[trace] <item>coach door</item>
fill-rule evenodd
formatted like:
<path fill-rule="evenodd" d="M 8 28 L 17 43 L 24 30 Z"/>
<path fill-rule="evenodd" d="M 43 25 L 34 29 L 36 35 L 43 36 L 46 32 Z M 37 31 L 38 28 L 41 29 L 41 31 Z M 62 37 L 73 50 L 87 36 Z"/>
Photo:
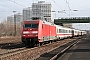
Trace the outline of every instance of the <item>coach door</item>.
<path fill-rule="evenodd" d="M 74 37 L 74 30 L 72 30 L 72 37 Z"/>

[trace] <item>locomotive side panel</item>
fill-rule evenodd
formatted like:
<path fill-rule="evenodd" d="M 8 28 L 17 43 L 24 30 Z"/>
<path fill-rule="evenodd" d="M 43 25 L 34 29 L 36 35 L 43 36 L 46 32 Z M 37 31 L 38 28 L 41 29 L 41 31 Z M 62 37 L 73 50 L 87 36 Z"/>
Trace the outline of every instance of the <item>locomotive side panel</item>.
<path fill-rule="evenodd" d="M 43 23 L 42 32 L 42 40 L 44 41 L 48 41 L 50 36 L 50 25 L 44 24 Z"/>
<path fill-rule="evenodd" d="M 50 40 L 52 40 L 57 39 L 56 32 L 56 27 L 54 26 L 50 26 Z"/>
<path fill-rule="evenodd" d="M 38 32 L 38 40 L 39 42 L 43 42 L 42 38 L 42 34 L 43 30 L 42 31 L 43 23 L 40 19 L 39 21 Z"/>

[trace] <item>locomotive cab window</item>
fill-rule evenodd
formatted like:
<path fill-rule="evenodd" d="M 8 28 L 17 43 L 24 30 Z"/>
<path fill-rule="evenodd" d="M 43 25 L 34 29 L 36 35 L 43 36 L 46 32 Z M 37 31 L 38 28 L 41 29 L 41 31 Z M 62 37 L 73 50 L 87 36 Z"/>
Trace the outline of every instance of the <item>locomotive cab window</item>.
<path fill-rule="evenodd" d="M 38 24 L 26 24 L 25 23 L 24 28 L 38 28 Z"/>

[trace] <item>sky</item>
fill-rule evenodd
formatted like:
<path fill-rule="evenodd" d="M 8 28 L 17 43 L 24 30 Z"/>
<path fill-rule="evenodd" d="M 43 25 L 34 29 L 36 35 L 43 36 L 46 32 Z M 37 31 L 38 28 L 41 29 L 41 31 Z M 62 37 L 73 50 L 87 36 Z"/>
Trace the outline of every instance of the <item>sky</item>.
<path fill-rule="evenodd" d="M 56 11 L 56 12 L 52 12 L 52 16 L 53 18 L 68 17 L 90 17 L 90 0 L 44 0 L 42 1 L 51 2 L 52 6 L 52 11 Z M 22 13 L 23 8 L 31 7 L 31 6 L 33 2 L 37 2 L 40 0 L 0 0 L 0 22 L 4 21 L 5 19 L 6 21 L 7 16 L 12 16 L 10 15 L 16 14 L 14 13 L 13 12 L 13 11 L 17 11 L 15 12 L 18 13 Z M 83 24 L 79 23 L 77 24 L 73 24 L 73 28 L 74 27 L 78 29 L 84 29 L 82 30 L 88 29 L 89 30 L 90 29 L 89 25 L 90 27 L 90 23 L 84 24 L 86 23 L 81 23 Z M 72 11 L 74 10 L 79 10 L 77 11 Z M 58 13 L 59 10 L 61 12 Z"/>

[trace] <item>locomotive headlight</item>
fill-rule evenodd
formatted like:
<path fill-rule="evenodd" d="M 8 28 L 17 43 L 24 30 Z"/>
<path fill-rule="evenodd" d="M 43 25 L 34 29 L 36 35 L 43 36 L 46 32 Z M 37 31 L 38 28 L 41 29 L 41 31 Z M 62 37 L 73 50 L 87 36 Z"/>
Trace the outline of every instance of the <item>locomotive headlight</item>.
<path fill-rule="evenodd" d="M 37 36 L 39 35 L 34 35 Z"/>
<path fill-rule="evenodd" d="M 29 32 L 28 31 L 24 31 L 23 34 L 28 34 Z"/>
<path fill-rule="evenodd" d="M 27 35 L 22 35 L 25 36 Z"/>
<path fill-rule="evenodd" d="M 37 31 L 32 31 L 33 34 L 37 34 L 39 32 Z"/>

